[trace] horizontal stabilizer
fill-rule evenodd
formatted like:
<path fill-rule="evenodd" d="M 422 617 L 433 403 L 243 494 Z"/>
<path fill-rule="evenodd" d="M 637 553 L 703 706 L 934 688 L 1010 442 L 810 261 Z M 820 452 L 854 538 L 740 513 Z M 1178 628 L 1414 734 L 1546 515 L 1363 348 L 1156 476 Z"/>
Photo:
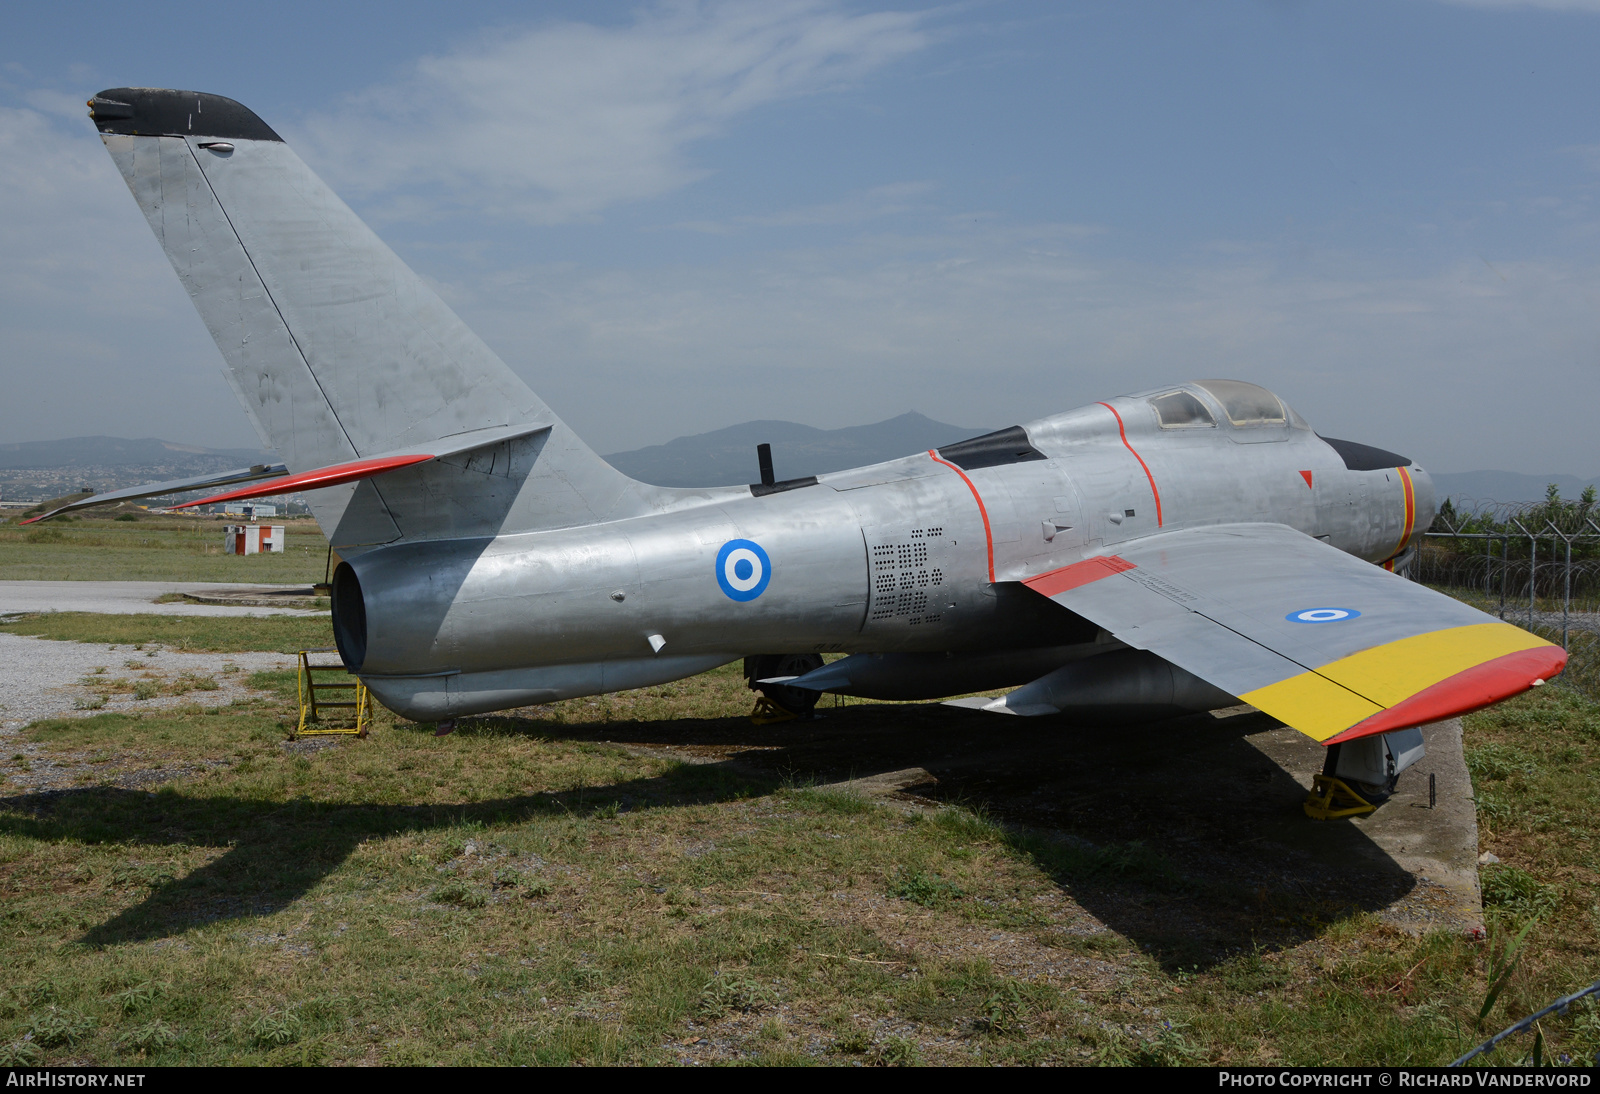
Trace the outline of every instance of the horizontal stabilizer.
<path fill-rule="evenodd" d="M 482 430 L 420 446 L 421 451 L 384 455 L 320 468 L 189 502 L 173 507 L 179 509 L 223 502 L 266 497 L 303 490 L 321 489 L 351 483 L 445 456 L 459 455 L 502 442 L 524 438 L 551 429 L 549 425 Z"/>
<path fill-rule="evenodd" d="M 180 493 L 198 489 L 211 488 L 280 477 L 288 473 L 284 464 L 261 465 L 193 478 L 142 485 L 92 496 L 55 509 L 19 523 L 30 524 L 73 511 L 119 502 Z"/>

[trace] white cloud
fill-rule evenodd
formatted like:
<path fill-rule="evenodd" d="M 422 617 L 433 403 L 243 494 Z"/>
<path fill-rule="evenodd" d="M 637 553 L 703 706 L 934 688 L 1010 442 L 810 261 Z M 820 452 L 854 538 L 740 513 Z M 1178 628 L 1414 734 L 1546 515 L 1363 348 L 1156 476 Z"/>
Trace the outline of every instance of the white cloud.
<path fill-rule="evenodd" d="M 926 199 L 935 188 L 930 182 L 905 182 L 884 185 L 848 195 L 835 201 L 793 208 L 765 215 L 742 215 L 727 221 L 687 221 L 674 224 L 669 228 L 725 235 L 751 228 L 821 227 L 863 223 L 870 220 L 914 212 L 930 213 L 936 210 Z"/>
<path fill-rule="evenodd" d="M 404 80 L 355 95 L 332 113 L 310 117 L 304 128 L 311 155 L 337 188 L 392 197 L 387 216 L 417 215 L 423 206 L 448 207 L 452 193 L 473 208 L 538 223 L 582 221 L 613 205 L 665 194 L 705 175 L 688 155 L 692 144 L 720 133 L 735 118 L 768 103 L 838 88 L 930 43 L 922 14 L 895 12 L 849 14 L 814 1 L 679 3 L 644 9 L 632 24 L 615 28 L 562 21 L 422 59 Z M 410 198 L 420 187 L 433 197 L 424 204 Z"/>

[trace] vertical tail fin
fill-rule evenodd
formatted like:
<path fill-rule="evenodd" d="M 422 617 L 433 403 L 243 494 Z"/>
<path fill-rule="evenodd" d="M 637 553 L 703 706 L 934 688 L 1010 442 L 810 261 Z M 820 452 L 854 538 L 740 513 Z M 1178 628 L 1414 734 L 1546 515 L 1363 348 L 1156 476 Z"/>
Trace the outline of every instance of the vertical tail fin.
<path fill-rule="evenodd" d="M 589 448 L 249 109 L 220 95 L 123 87 L 101 92 L 89 105 L 103 140 L 226 360 L 229 380 L 262 437 L 294 473 L 474 434 L 504 439 L 510 427 L 550 427 L 520 443 L 498 440 L 486 454 L 436 462 L 313 495 L 314 512 L 337 546 L 567 526 L 622 516 L 649 508 L 649 491 L 614 470 Z"/>

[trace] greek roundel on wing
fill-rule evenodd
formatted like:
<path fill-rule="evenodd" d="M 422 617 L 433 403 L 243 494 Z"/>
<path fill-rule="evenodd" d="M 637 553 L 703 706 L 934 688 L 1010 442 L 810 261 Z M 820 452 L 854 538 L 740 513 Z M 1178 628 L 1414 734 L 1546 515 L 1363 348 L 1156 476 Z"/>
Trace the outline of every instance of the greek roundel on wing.
<path fill-rule="evenodd" d="M 731 599 L 742 602 L 750 601 L 760 596 L 770 582 L 772 569 L 770 560 L 765 550 L 752 540 L 734 539 L 723 545 L 716 558 L 716 578 L 721 589 Z"/>
<path fill-rule="evenodd" d="M 1288 614 L 1285 619 L 1292 622 L 1316 624 L 1338 622 L 1358 618 L 1362 613 L 1354 609 L 1331 607 L 1320 607 L 1299 610 Z"/>

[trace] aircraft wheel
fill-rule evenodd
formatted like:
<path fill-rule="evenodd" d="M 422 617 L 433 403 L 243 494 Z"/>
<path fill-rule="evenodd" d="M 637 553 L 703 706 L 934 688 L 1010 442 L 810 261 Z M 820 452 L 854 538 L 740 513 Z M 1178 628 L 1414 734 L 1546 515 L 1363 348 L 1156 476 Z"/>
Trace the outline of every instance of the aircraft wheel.
<path fill-rule="evenodd" d="M 1325 775 L 1340 777 L 1357 793 L 1374 806 L 1381 805 L 1393 795 L 1398 779 L 1398 774 L 1389 777 L 1384 783 L 1374 784 L 1336 775 L 1340 745 L 1333 745 L 1328 748 L 1323 771 Z"/>
<path fill-rule="evenodd" d="M 1372 784 L 1353 780 L 1349 780 L 1350 786 L 1371 804 L 1376 805 L 1382 805 L 1392 795 L 1395 789 L 1398 776 L 1394 776 L 1382 784 Z"/>
<path fill-rule="evenodd" d="M 753 658 L 749 677 L 752 688 L 759 691 L 775 704 L 796 715 L 807 716 L 814 710 L 820 696 L 819 692 L 807 689 L 789 687 L 781 684 L 758 684 L 754 682 L 766 677 L 783 676 L 799 676 L 821 667 L 824 662 L 822 657 L 814 652 L 797 654 L 765 655 Z"/>

